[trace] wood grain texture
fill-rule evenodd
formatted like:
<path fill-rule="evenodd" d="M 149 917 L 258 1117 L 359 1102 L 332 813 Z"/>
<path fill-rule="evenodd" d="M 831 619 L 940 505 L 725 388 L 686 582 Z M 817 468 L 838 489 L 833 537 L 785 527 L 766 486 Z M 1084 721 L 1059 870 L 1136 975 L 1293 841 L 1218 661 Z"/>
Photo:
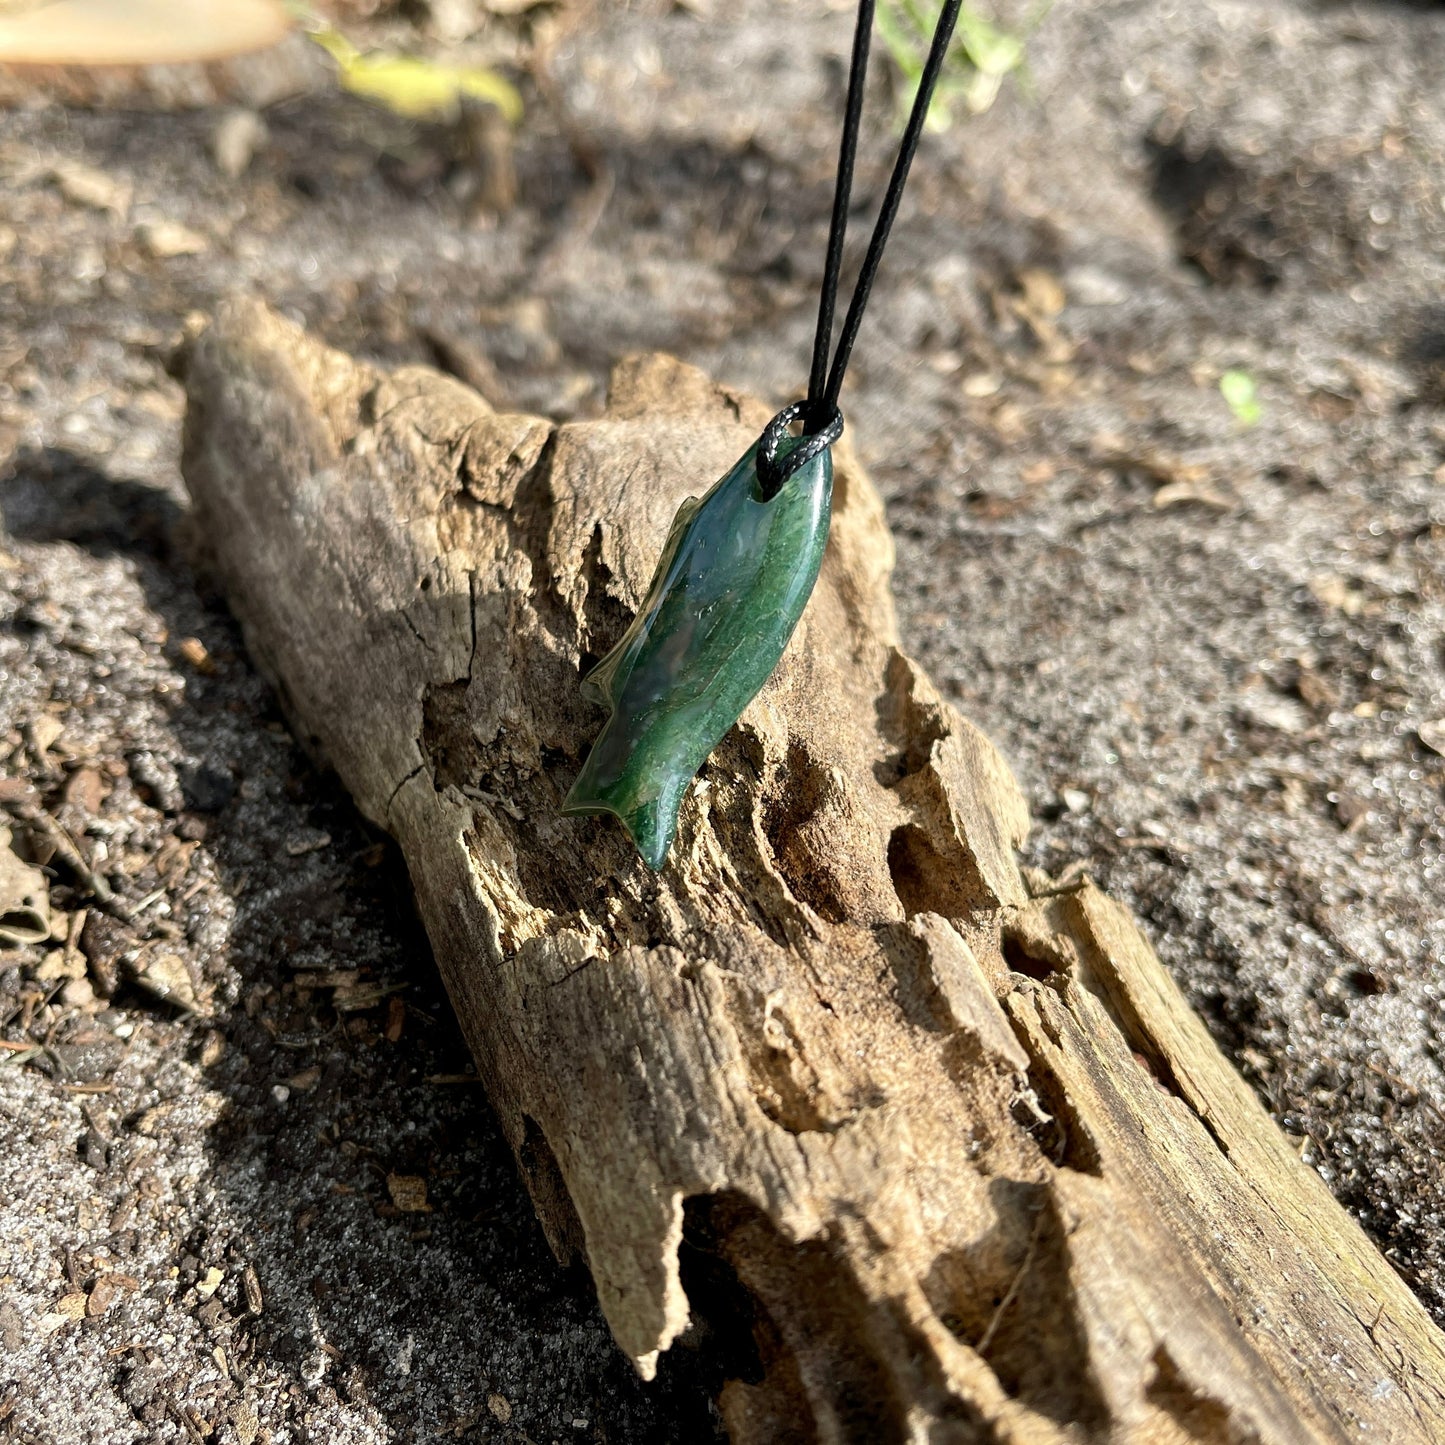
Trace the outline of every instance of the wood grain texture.
<path fill-rule="evenodd" d="M 817 590 L 778 672 L 701 773 L 664 873 L 650 875 L 615 824 L 559 816 L 558 807 L 602 716 L 580 698 L 578 676 L 627 626 L 681 497 L 708 487 L 760 430 L 771 410 L 663 356 L 619 365 L 603 418 L 563 425 L 493 411 L 467 387 L 419 367 L 388 375 L 324 348 L 258 305 L 235 304 L 187 347 L 185 469 L 198 523 L 258 662 L 274 680 L 300 735 L 331 762 L 365 814 L 399 840 L 436 955 L 492 1098 L 557 1252 L 585 1257 L 616 1340 L 646 1374 L 669 1345 L 707 1332 L 731 1368 L 720 1404 L 737 1441 L 1277 1442 L 1445 1440 L 1445 1343 L 1424 1312 L 1218 1053 L 1126 913 L 1087 881 L 1065 888 L 1015 865 L 1028 813 L 1005 763 L 898 648 L 888 587 L 892 551 L 879 500 L 845 445 L 837 450 L 834 530 Z"/>

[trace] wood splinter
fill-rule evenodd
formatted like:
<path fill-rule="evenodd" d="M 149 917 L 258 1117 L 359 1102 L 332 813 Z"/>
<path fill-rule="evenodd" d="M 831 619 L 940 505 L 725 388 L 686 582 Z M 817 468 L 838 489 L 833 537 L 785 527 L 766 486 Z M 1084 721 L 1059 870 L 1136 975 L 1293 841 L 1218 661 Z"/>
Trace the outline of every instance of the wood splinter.
<path fill-rule="evenodd" d="M 300 736 L 331 761 L 363 813 L 400 842 L 440 968 L 554 1250 L 584 1257 L 615 1338 L 644 1373 L 701 1318 L 736 1364 L 719 1402 L 735 1441 L 1019 1443 L 1445 1442 L 1445 1339 L 1221 1056 L 1125 911 L 1088 882 L 1065 888 L 1015 865 L 1027 810 L 1005 763 L 899 649 L 888 585 L 893 553 L 879 500 L 845 445 L 838 447 L 833 530 L 817 589 L 777 673 L 714 755 L 686 802 L 668 867 L 651 875 L 614 822 L 561 816 L 560 805 L 601 720 L 577 679 L 617 641 L 638 604 L 679 501 L 700 476 L 717 476 L 768 421 L 769 409 L 664 356 L 623 362 L 601 419 L 568 423 L 496 413 L 464 385 L 420 367 L 388 374 L 325 348 L 259 305 L 236 303 L 186 348 L 185 472 L 198 520 L 255 658 L 277 685 Z"/>

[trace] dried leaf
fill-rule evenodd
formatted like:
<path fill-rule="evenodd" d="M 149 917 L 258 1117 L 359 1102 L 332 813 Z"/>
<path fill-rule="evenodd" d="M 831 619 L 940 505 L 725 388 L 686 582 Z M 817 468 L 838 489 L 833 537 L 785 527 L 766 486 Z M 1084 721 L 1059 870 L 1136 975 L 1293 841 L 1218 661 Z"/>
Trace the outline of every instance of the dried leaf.
<path fill-rule="evenodd" d="M 406 1011 L 405 1000 L 394 994 L 388 1001 L 387 1017 L 383 1035 L 389 1043 L 397 1043 L 402 1036 Z"/>
<path fill-rule="evenodd" d="M 48 880 L 42 871 L 19 858 L 11 849 L 11 834 L 8 828 L 0 827 L 0 945 L 13 946 L 42 943 L 50 937 L 51 927 Z"/>
<path fill-rule="evenodd" d="M 248 1264 L 243 1268 L 242 1279 L 243 1289 L 249 1314 L 259 1316 L 263 1310 L 263 1297 L 258 1277 L 254 1267 Z"/>
<path fill-rule="evenodd" d="M 181 639 L 177 646 L 178 652 L 187 663 L 198 671 L 206 675 L 215 674 L 216 666 L 205 645 L 198 637 L 188 636 Z"/>
<path fill-rule="evenodd" d="M 153 1138 L 178 1128 L 182 1121 L 192 1127 L 208 1128 L 213 1126 L 226 1110 L 228 1102 L 225 1095 L 212 1091 L 184 1095 L 162 1101 L 145 1110 L 135 1122 L 134 1132 L 145 1138 Z"/>
<path fill-rule="evenodd" d="M 1220 510 L 1230 510 L 1235 504 L 1234 499 L 1208 482 L 1180 481 L 1164 485 L 1154 494 L 1153 507 L 1160 509 L 1187 503 L 1196 503 Z"/>
<path fill-rule="evenodd" d="M 259 1418 L 254 1408 L 250 1403 L 243 1401 L 235 1409 L 233 1421 L 239 1445 L 252 1445 L 259 1433 L 260 1425 Z"/>
<path fill-rule="evenodd" d="M 353 988 L 339 988 L 333 993 L 332 1006 L 340 1013 L 360 1012 L 375 1007 L 385 998 L 405 988 L 405 984 L 376 982 L 361 984 Z"/>
<path fill-rule="evenodd" d="M 322 28 L 312 36 L 335 60 L 342 85 L 353 93 L 381 103 L 398 114 L 417 120 L 455 115 L 464 99 L 480 101 L 495 106 L 512 126 L 520 122 L 524 107 L 518 91 L 502 75 L 482 67 L 456 66 L 419 57 L 382 52 L 363 54 L 334 29 Z"/>
<path fill-rule="evenodd" d="M 190 1012 L 205 1014 L 210 1011 L 208 1002 L 200 998 L 197 994 L 184 960 L 176 954 L 165 952 L 153 952 L 145 955 L 142 966 L 135 975 L 135 982 L 158 999 Z"/>

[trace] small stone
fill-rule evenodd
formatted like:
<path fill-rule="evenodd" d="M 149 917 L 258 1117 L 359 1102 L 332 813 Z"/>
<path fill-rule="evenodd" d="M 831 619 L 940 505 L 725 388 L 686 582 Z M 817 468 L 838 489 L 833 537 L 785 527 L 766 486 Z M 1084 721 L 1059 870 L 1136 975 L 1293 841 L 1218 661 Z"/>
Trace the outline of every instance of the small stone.
<path fill-rule="evenodd" d="M 1090 794 L 1082 789 L 1072 788 L 1064 788 L 1060 795 L 1069 813 L 1082 814 L 1089 811 L 1092 801 Z"/>
<path fill-rule="evenodd" d="M 1422 744 L 1437 754 L 1445 755 L 1445 718 L 1422 722 L 1417 728 L 1417 735 Z"/>
<path fill-rule="evenodd" d="M 319 829 L 303 829 L 289 835 L 285 844 L 285 852 L 292 857 L 297 857 L 329 847 L 332 841 L 329 833 Z"/>
<path fill-rule="evenodd" d="M 196 1293 L 201 1300 L 207 1301 L 212 1298 L 224 1280 L 223 1271 L 215 1267 L 209 1267 L 204 1276 L 195 1286 Z"/>
<path fill-rule="evenodd" d="M 1092 266 L 1080 266 L 1070 270 L 1066 277 L 1067 290 L 1077 304 L 1090 307 L 1119 305 L 1130 298 L 1130 288 L 1121 278 L 1101 268 Z"/>
<path fill-rule="evenodd" d="M 1313 596 L 1324 605 L 1339 610 L 1349 617 L 1357 617 L 1364 609 L 1367 595 L 1361 590 L 1351 587 L 1345 578 L 1333 573 L 1323 573 L 1308 580 L 1308 587 Z"/>
<path fill-rule="evenodd" d="M 66 1295 L 57 1301 L 54 1312 L 67 1320 L 74 1321 L 84 1318 L 88 1307 L 88 1300 L 86 1294 L 79 1292 L 74 1292 Z"/>
<path fill-rule="evenodd" d="M 513 1410 L 512 1406 L 505 1396 L 497 1393 L 492 1393 L 487 1396 L 487 1406 L 491 1414 L 500 1422 L 505 1424 L 511 1421 Z"/>
<path fill-rule="evenodd" d="M 68 201 L 90 208 L 124 216 L 130 205 L 131 189 L 129 182 L 115 178 L 103 171 L 76 161 L 64 161 L 53 166 L 50 173 L 58 188 Z"/>
<path fill-rule="evenodd" d="M 207 250 L 209 245 L 208 239 L 199 232 L 174 221 L 160 220 L 141 224 L 137 231 L 137 237 L 143 249 L 154 259 L 169 259 L 182 256 L 201 254 Z"/>
<path fill-rule="evenodd" d="M 279 1105 L 284 1105 L 289 1101 L 291 1090 L 285 1085 L 277 1084 L 272 1087 L 271 1094 L 274 1101 Z"/>
<path fill-rule="evenodd" d="M 31 721 L 26 730 L 27 744 L 36 761 L 43 763 L 48 752 L 60 738 L 64 730 L 64 726 L 59 719 L 49 714 L 42 714 Z"/>
<path fill-rule="evenodd" d="M 69 1008 L 82 1010 L 92 1007 L 97 1001 L 95 992 L 89 980 L 83 977 L 77 977 L 67 982 L 62 989 L 60 996 L 62 1003 Z"/>
<path fill-rule="evenodd" d="M 249 166 L 256 152 L 268 137 L 267 127 L 259 115 L 249 109 L 234 109 L 222 116 L 213 133 L 211 149 L 214 162 L 221 173 L 231 179 L 238 179 Z"/>
<path fill-rule="evenodd" d="M 1027 309 L 1035 315 L 1050 319 L 1059 315 L 1066 305 L 1067 297 L 1063 286 L 1055 275 L 1040 268 L 1027 268 L 1020 272 L 1017 277 Z"/>
<path fill-rule="evenodd" d="M 1304 707 L 1292 698 L 1262 696 L 1248 698 L 1238 708 L 1238 715 L 1245 724 L 1290 734 L 1305 732 L 1310 724 L 1310 718 Z"/>
<path fill-rule="evenodd" d="M 103 1315 L 121 1294 L 134 1291 L 139 1287 L 139 1282 L 131 1276 L 120 1274 L 107 1274 L 101 1276 L 93 1286 L 88 1297 L 86 1313 L 89 1318 L 97 1318 Z"/>
<path fill-rule="evenodd" d="M 83 767 L 72 773 L 65 786 L 63 795 L 66 806 L 74 809 L 88 817 L 94 817 L 99 814 L 105 795 L 105 787 L 98 769 L 91 767 Z"/>
<path fill-rule="evenodd" d="M 80 954 L 69 954 L 63 949 L 52 949 L 46 953 L 33 975 L 37 982 L 48 983 L 66 979 L 74 981 L 82 978 L 85 972 L 85 960 Z"/>
<path fill-rule="evenodd" d="M 1327 709 L 1336 705 L 1339 701 L 1337 692 L 1329 680 L 1311 669 L 1302 667 L 1296 684 L 1297 690 L 1302 700 L 1311 707 Z"/>

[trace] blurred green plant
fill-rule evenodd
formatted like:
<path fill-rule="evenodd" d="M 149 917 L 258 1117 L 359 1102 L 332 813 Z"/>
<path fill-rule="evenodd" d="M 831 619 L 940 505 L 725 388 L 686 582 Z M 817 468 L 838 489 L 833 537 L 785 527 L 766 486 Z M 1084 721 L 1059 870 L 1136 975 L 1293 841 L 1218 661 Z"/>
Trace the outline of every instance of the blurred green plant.
<path fill-rule="evenodd" d="M 960 11 L 954 36 L 929 109 L 928 128 L 939 132 L 948 128 L 960 103 L 970 114 L 979 114 L 991 108 L 1005 78 L 1025 65 L 1025 37 L 1007 30 L 967 4 Z M 943 0 L 881 0 L 876 13 L 877 31 L 904 82 L 899 105 L 904 116 L 912 106 Z M 1048 8 L 1046 2 L 1026 28 L 1033 29 Z"/>
<path fill-rule="evenodd" d="M 1257 424 L 1262 419 L 1263 409 L 1258 399 L 1256 383 L 1251 374 L 1243 369 L 1230 369 L 1221 374 L 1218 385 L 1221 395 L 1237 421 L 1247 427 Z"/>
<path fill-rule="evenodd" d="M 384 50 L 363 53 L 329 23 L 302 4 L 292 8 L 311 39 L 329 54 L 337 66 L 339 81 L 345 89 L 410 119 L 445 119 L 455 116 L 466 99 L 494 105 L 510 126 L 519 124 L 523 115 L 523 100 L 516 87 L 498 72 L 482 66 L 455 65 L 432 59 Z"/>

